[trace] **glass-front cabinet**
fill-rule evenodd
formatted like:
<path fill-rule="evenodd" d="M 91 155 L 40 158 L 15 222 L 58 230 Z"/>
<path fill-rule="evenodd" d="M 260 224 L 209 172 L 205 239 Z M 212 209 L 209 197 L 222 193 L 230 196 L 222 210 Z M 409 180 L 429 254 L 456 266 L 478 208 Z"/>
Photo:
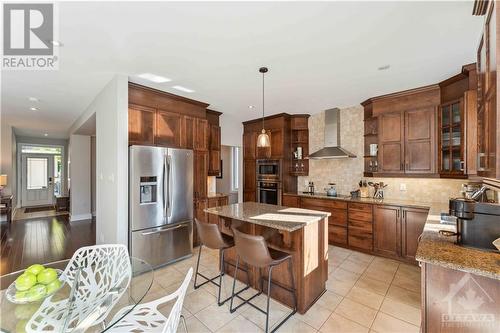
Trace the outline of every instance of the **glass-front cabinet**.
<path fill-rule="evenodd" d="M 439 115 L 439 171 L 442 176 L 446 177 L 461 176 L 465 176 L 464 165 L 465 161 L 464 154 L 464 118 L 463 99 L 461 99 L 446 103 L 441 105 Z"/>

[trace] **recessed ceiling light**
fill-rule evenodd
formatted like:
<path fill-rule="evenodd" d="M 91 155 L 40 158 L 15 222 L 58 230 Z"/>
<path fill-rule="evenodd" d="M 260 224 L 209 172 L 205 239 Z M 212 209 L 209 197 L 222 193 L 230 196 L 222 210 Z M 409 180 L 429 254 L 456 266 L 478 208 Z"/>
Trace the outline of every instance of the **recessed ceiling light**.
<path fill-rule="evenodd" d="M 249 105 L 248 107 L 249 109 L 253 109 L 256 107 L 252 105 Z"/>
<path fill-rule="evenodd" d="M 55 40 L 51 40 L 51 44 L 54 46 L 58 47 L 62 47 L 64 44 L 62 42 Z"/>
<path fill-rule="evenodd" d="M 48 135 L 48 133 L 44 133 L 44 136 L 47 137 Z"/>
<path fill-rule="evenodd" d="M 28 100 L 32 102 L 39 102 L 39 99 L 35 97 L 28 97 Z"/>
<path fill-rule="evenodd" d="M 190 93 L 194 92 L 194 90 L 181 86 L 177 85 L 172 87 L 172 88 L 185 92 Z"/>
<path fill-rule="evenodd" d="M 391 65 L 388 64 L 378 67 L 378 70 L 383 71 L 381 70 L 386 70 L 390 68 L 390 66 Z"/>
<path fill-rule="evenodd" d="M 38 111 L 38 108 L 34 107 L 30 107 L 30 110 L 33 111 Z"/>
<path fill-rule="evenodd" d="M 171 81 L 171 79 L 161 76 L 150 73 L 143 73 L 136 76 L 156 83 L 162 83 Z"/>

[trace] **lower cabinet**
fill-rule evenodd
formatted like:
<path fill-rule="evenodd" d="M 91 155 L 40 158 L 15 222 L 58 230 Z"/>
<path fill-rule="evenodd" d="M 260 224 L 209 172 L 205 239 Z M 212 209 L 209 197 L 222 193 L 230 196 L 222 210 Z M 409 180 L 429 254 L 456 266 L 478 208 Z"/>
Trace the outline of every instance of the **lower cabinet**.
<path fill-rule="evenodd" d="M 401 250 L 401 256 L 405 259 L 411 261 L 415 261 L 415 257 L 418 245 L 419 238 L 423 231 L 427 217 L 428 213 L 427 209 L 412 208 L 406 207 L 402 207 L 401 233 L 402 237 Z"/>
<path fill-rule="evenodd" d="M 207 215 L 208 214 L 203 211 L 208 207 L 208 200 L 206 199 L 195 199 L 194 204 L 194 217 L 199 221 L 203 223 L 207 223 Z M 197 228 L 195 223 L 193 223 L 193 246 L 197 246 L 199 243 L 199 239 L 197 233 Z"/>
<path fill-rule="evenodd" d="M 374 252 L 378 254 L 398 259 L 402 259 L 414 263 L 418 244 L 418 240 L 423 230 L 428 214 L 428 209 L 382 205 L 376 205 L 374 208 Z"/>
<path fill-rule="evenodd" d="M 399 206 L 377 205 L 374 208 L 374 222 L 373 226 L 374 230 L 374 252 L 385 256 L 394 257 L 398 257 L 400 251 L 401 245 L 399 234 L 400 236 L 400 227 L 399 216 L 401 208 Z"/>

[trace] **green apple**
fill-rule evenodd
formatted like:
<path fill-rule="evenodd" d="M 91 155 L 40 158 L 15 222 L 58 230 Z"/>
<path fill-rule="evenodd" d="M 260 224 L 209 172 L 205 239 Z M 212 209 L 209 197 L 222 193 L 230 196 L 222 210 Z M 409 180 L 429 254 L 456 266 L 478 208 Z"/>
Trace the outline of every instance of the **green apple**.
<path fill-rule="evenodd" d="M 54 292 L 58 289 L 59 289 L 61 285 L 61 281 L 60 280 L 56 278 L 56 279 L 52 281 L 48 284 L 46 286 L 47 294 L 50 294 Z"/>
<path fill-rule="evenodd" d="M 37 275 L 43 270 L 46 268 L 43 265 L 39 264 L 35 264 L 30 266 L 26 269 L 26 272 L 33 273 L 31 274 Z"/>
<path fill-rule="evenodd" d="M 15 299 L 18 300 L 24 300 L 26 297 L 27 291 L 16 291 L 15 295 Z"/>
<path fill-rule="evenodd" d="M 45 285 L 41 284 L 36 284 L 28 290 L 26 296 L 27 300 L 31 302 L 34 301 L 38 300 L 42 298 L 47 294 L 46 287 Z"/>
<path fill-rule="evenodd" d="M 48 284 L 54 280 L 57 279 L 57 272 L 55 269 L 51 268 L 46 268 L 40 272 L 37 276 L 37 282 L 43 284 Z"/>
<path fill-rule="evenodd" d="M 18 333 L 26 333 L 26 332 L 25 328 L 28 322 L 28 321 L 24 319 L 19 321 L 18 321 L 15 328 L 15 332 Z"/>
<path fill-rule="evenodd" d="M 37 281 L 37 276 L 31 273 L 27 272 L 26 272 L 22 274 L 15 280 L 15 286 L 18 291 L 24 291 L 29 289 L 35 285 Z"/>

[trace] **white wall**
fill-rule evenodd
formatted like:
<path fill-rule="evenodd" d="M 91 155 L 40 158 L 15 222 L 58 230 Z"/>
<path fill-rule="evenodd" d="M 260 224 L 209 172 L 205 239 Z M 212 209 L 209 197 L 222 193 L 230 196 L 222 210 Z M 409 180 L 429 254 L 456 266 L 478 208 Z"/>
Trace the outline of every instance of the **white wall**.
<path fill-rule="evenodd" d="M 243 124 L 240 120 L 233 116 L 224 113 L 220 116 L 221 138 L 221 144 L 229 146 L 237 146 L 242 147 Z"/>
<path fill-rule="evenodd" d="M 128 245 L 128 77 L 121 75 L 116 75 L 98 94 L 79 120 L 73 125 L 72 130 L 76 130 L 92 115 L 96 113 L 96 244 L 117 243 Z"/>
<path fill-rule="evenodd" d="M 93 216 L 96 216 L 96 138 L 95 136 L 91 136 L 91 171 L 90 169 L 91 175 L 91 211 Z"/>
<path fill-rule="evenodd" d="M 69 143 L 69 172 L 70 180 L 71 202 L 70 212 L 71 216 L 71 221 L 86 220 L 91 219 L 91 180 L 90 171 L 91 166 L 90 159 L 91 153 L 90 140 L 90 136 L 76 135 L 71 135 Z"/>

